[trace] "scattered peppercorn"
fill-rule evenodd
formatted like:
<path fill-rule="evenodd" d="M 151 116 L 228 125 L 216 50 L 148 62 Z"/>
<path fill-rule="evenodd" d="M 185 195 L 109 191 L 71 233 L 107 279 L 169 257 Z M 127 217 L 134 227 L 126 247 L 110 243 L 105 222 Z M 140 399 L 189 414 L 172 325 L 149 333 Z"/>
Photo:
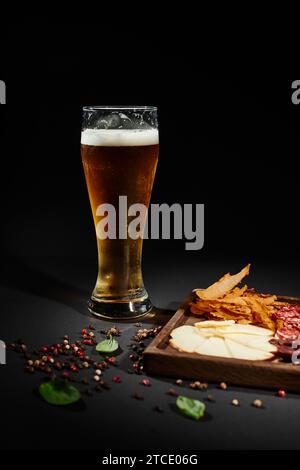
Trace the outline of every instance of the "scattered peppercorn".
<path fill-rule="evenodd" d="M 183 385 L 183 380 L 179 379 L 177 379 L 175 383 L 177 383 L 175 384 L 179 386 Z"/>
<path fill-rule="evenodd" d="M 100 369 L 96 369 L 95 372 L 96 375 L 99 376 L 101 375 L 101 370 Z"/>
<path fill-rule="evenodd" d="M 232 405 L 238 407 L 239 405 L 239 401 L 237 399 L 233 399 L 231 403 Z"/>
<path fill-rule="evenodd" d="M 253 401 L 252 405 L 257 408 L 262 408 L 263 404 L 263 402 L 261 400 L 257 399 Z"/>
<path fill-rule="evenodd" d="M 157 404 L 153 409 L 154 411 L 159 413 L 163 413 L 163 409 L 159 406 Z"/>
<path fill-rule="evenodd" d="M 283 390 L 279 390 L 278 392 L 278 396 L 281 398 L 285 398 L 286 396 L 286 392 Z"/>
<path fill-rule="evenodd" d="M 144 400 L 144 396 L 138 392 L 136 392 L 132 395 L 133 397 L 134 398 L 138 400 Z"/>
<path fill-rule="evenodd" d="M 91 324 L 89 326 L 90 331 L 91 330 L 95 330 L 95 326 Z"/>
<path fill-rule="evenodd" d="M 176 397 L 178 396 L 178 394 L 176 390 L 172 388 L 170 388 L 167 393 L 167 394 L 171 396 Z"/>
<path fill-rule="evenodd" d="M 226 383 L 225 382 L 221 382 L 219 385 L 219 388 L 225 391 L 226 389 L 227 391 L 227 387 L 228 388 Z"/>
<path fill-rule="evenodd" d="M 208 394 L 210 395 L 207 395 L 206 400 L 210 402 L 214 402 L 215 401 L 212 395 Z"/>
<path fill-rule="evenodd" d="M 141 384 L 147 387 L 151 385 L 150 382 L 150 380 L 148 379 L 143 379 L 141 382 Z"/>
<path fill-rule="evenodd" d="M 98 382 L 100 379 L 99 375 L 94 375 L 93 379 Z"/>
<path fill-rule="evenodd" d="M 121 383 L 122 381 L 120 377 L 121 376 L 114 376 L 112 380 L 113 380 L 113 382 L 117 383 Z"/>
<path fill-rule="evenodd" d="M 107 362 L 108 362 L 113 365 L 116 365 L 117 359 L 116 361 L 116 357 L 112 356 L 110 357 L 108 357 L 106 358 Z"/>
<path fill-rule="evenodd" d="M 83 335 L 87 335 L 88 331 L 85 327 L 83 330 L 82 328 L 81 334 Z"/>

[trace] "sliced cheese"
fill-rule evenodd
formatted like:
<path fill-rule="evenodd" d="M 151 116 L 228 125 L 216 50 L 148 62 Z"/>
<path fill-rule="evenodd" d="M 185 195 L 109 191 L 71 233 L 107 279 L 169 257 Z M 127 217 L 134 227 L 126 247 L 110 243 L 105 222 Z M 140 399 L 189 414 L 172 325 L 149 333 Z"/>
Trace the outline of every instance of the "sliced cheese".
<path fill-rule="evenodd" d="M 184 337 L 179 337 L 173 338 L 170 340 L 170 344 L 175 348 L 181 351 L 186 352 L 192 353 L 206 341 L 206 338 L 203 337 L 199 335 L 188 334 Z"/>
<path fill-rule="evenodd" d="M 230 352 L 232 357 L 236 359 L 253 360 L 257 361 L 270 359 L 274 356 L 273 355 L 272 353 L 256 349 L 250 348 L 248 347 L 226 338 L 225 341 L 226 345 L 228 348 Z"/>
<path fill-rule="evenodd" d="M 234 320 L 226 320 L 224 321 L 204 321 L 195 323 L 194 326 L 201 329 L 206 328 L 214 328 L 225 327 L 236 324 Z"/>
<path fill-rule="evenodd" d="M 225 358 L 231 357 L 231 356 L 230 352 L 225 343 L 224 339 L 216 337 L 212 337 L 201 343 L 203 344 L 196 349 L 195 348 L 195 352 L 199 354 L 204 355 L 220 357 L 227 357 Z"/>
<path fill-rule="evenodd" d="M 273 336 L 273 332 L 271 330 L 259 327 L 253 325 L 235 324 L 234 325 L 226 327 L 222 327 L 218 328 L 218 332 L 226 334 L 244 334 L 260 336 Z"/>
<path fill-rule="evenodd" d="M 271 352 L 275 352 L 277 351 L 277 347 L 269 342 L 269 337 L 267 337 L 245 334 L 231 334 L 227 333 L 225 336 L 226 339 L 229 339 L 235 342 L 248 347 L 255 349 L 259 349 L 263 351 Z"/>

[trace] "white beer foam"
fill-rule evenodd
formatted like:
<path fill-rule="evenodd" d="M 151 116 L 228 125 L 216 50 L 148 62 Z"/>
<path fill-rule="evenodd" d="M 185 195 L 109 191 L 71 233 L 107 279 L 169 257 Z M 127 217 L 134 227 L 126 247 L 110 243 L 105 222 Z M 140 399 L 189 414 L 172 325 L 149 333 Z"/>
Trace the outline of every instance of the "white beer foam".
<path fill-rule="evenodd" d="M 138 130 L 120 129 L 85 129 L 81 135 L 81 144 L 93 146 L 112 146 L 116 147 L 123 146 L 141 146 L 154 145 L 159 143 L 159 135 L 157 129 L 142 129 Z"/>

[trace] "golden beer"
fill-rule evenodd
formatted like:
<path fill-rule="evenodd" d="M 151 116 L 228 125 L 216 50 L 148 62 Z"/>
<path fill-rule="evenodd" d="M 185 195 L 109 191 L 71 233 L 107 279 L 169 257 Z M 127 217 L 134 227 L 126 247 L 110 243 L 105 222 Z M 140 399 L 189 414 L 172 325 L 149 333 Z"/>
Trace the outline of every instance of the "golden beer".
<path fill-rule="evenodd" d="M 155 108 L 126 108 L 116 109 L 100 108 L 94 108 L 84 108 L 84 112 L 91 112 L 91 109 L 100 117 L 100 121 L 106 128 L 83 128 L 81 143 L 81 152 L 83 165 L 97 237 L 98 253 L 98 276 L 95 288 L 88 303 L 90 309 L 94 314 L 111 318 L 133 318 L 147 313 L 151 308 L 151 303 L 143 283 L 141 264 L 143 238 L 132 239 L 127 232 L 120 239 L 119 226 L 119 206 L 120 196 L 126 196 L 128 208 L 134 204 L 142 204 L 148 209 L 158 159 L 159 147 L 157 125 Z M 99 207 L 108 204 L 114 206 L 116 213 L 116 224 L 115 237 L 101 239 L 96 227 L 103 216 L 99 216 Z M 118 128 L 107 128 L 107 121 L 112 126 L 111 122 L 119 124 Z M 126 226 L 132 219 L 126 212 Z M 149 123 L 145 122 L 147 111 L 150 116 Z M 126 127 L 121 126 L 124 119 Z M 99 127 L 99 119 L 96 122 Z"/>

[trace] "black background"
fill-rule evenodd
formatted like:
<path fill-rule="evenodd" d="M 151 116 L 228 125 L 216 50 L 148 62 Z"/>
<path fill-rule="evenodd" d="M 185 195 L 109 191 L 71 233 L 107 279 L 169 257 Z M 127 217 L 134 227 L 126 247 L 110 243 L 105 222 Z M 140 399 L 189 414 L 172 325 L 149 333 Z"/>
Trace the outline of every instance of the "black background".
<path fill-rule="evenodd" d="M 56 22 L 28 21 L 9 25 L 5 38 L 3 78 L 7 83 L 7 99 L 9 106 L 1 107 L 2 120 L 1 131 L 5 154 L 2 176 L 2 211 L 4 223 L 2 250 L 9 255 L 93 255 L 95 248 L 92 226 L 82 172 L 79 150 L 81 110 L 83 104 L 151 104 L 159 107 L 161 155 L 153 193 L 153 202 L 206 203 L 206 237 L 204 253 L 224 253 L 241 256 L 245 261 L 259 255 L 274 258 L 295 257 L 298 253 L 298 234 L 294 226 L 298 211 L 298 184 L 297 164 L 300 111 L 291 101 L 291 80 L 261 75 L 257 69 L 250 74 L 239 72 L 238 67 L 222 74 L 196 55 L 197 43 L 186 49 L 176 47 L 177 41 L 166 45 L 161 36 L 142 28 L 121 28 L 117 26 Z M 171 250 L 170 256 L 184 251 L 183 243 L 161 242 L 151 242 L 155 249 Z M 203 257 L 203 251 L 192 255 Z"/>
<path fill-rule="evenodd" d="M 202 52 L 209 53 L 209 43 L 185 36 L 180 27 L 172 37 L 160 28 L 143 24 L 121 26 L 104 18 L 95 23 L 28 19 L 8 24 L 1 31 L 2 41 L 0 77 L 7 85 L 7 106 L 0 106 L 1 172 L 1 285 L 4 289 L 0 336 L 9 341 L 14 339 L 13 334 L 26 337 L 34 344 L 49 340 L 64 328 L 81 329 L 83 318 L 64 311 L 64 305 L 83 311 L 83 301 L 91 291 L 96 274 L 96 248 L 94 231 L 80 158 L 81 107 L 87 104 L 126 104 L 157 105 L 159 112 L 161 153 L 153 191 L 152 203 L 205 203 L 205 248 L 198 252 L 185 251 L 183 241 L 146 240 L 144 250 L 144 269 L 146 282 L 156 307 L 171 308 L 178 304 L 191 288 L 207 284 L 226 271 L 238 269 L 250 261 L 253 265 L 250 286 L 284 294 L 299 295 L 299 260 L 298 239 L 299 187 L 298 172 L 300 108 L 291 103 L 291 83 L 298 77 L 282 78 L 276 73 L 262 73 L 259 64 L 242 69 L 239 53 L 233 67 L 224 54 L 222 66 L 212 54 L 208 61 Z M 257 422 L 249 410 L 242 417 L 234 416 L 226 440 L 216 429 L 225 430 L 229 414 L 221 408 L 225 397 L 220 395 L 218 422 L 207 423 L 211 438 L 200 444 L 204 448 L 295 448 L 297 423 L 289 421 L 291 436 L 280 442 L 276 427 L 285 419 L 291 419 L 297 398 L 292 399 L 287 410 L 279 408 L 273 434 L 264 432 L 264 426 L 272 427 L 274 397 L 266 394 L 264 400 L 270 400 L 267 425 L 260 417 Z M 77 446 L 75 430 L 70 439 L 60 440 L 63 429 L 58 433 L 55 445 L 47 440 L 59 420 L 73 426 L 77 419 L 60 411 L 51 417 L 41 402 L 37 406 L 29 392 L 32 384 L 26 379 L 22 399 L 15 388 L 21 374 L 6 367 L 2 390 L 6 424 L 10 422 L 9 399 L 18 400 L 16 414 L 36 426 L 40 419 L 46 421 L 50 433 L 36 437 L 38 448 L 73 448 Z M 138 441 L 132 440 L 134 433 L 116 432 L 122 440 L 121 448 L 143 447 L 145 441 L 151 447 L 180 445 L 181 437 L 175 432 L 181 417 L 171 418 L 173 433 L 168 436 L 168 424 L 161 425 L 162 432 L 158 435 L 149 412 L 149 436 L 140 429 Z M 4 444 L 9 448 L 33 448 L 31 437 L 8 424 L 8 437 Z M 95 437 L 80 443 L 82 448 L 109 446 L 115 430 L 113 424 L 100 444 Z M 62 302 L 59 308 L 44 304 L 41 298 Z M 241 395 L 251 402 L 256 392 L 244 390 Z M 158 394 L 163 385 L 158 380 L 153 386 L 153 395 Z M 37 294 L 39 300 L 28 301 L 26 294 Z M 84 417 L 81 424 L 88 426 L 88 418 Z M 123 422 L 131 420 L 124 411 Z M 17 443 L 10 440 L 10 436 L 16 435 Z M 182 448 L 188 448 L 190 441 L 185 441 Z M 196 431 L 190 423 L 190 434 Z M 19 366 L 15 359 L 11 358 L 13 365 Z M 118 449 L 119 440 L 112 446 Z"/>

